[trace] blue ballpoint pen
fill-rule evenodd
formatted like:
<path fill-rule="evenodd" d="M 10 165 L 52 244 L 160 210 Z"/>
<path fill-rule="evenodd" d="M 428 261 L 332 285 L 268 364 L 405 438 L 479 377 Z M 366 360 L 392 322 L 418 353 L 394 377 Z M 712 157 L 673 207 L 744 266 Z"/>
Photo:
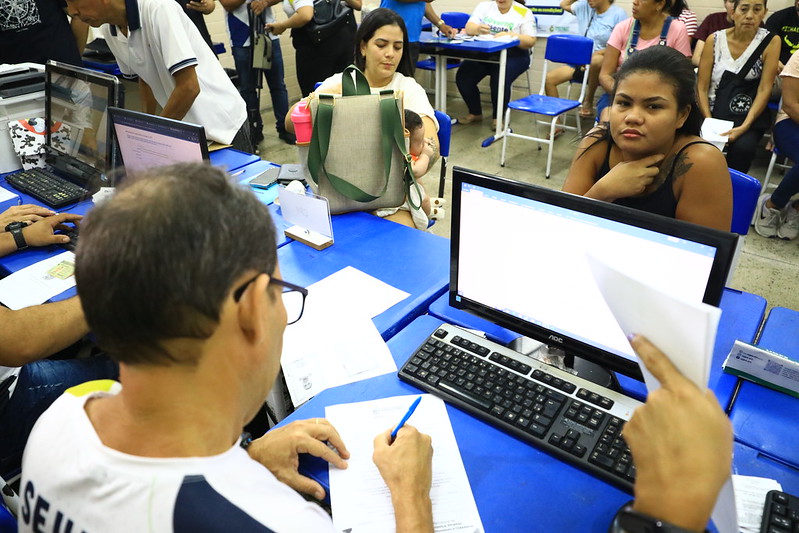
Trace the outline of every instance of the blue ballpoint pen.
<path fill-rule="evenodd" d="M 399 423 L 394 429 L 391 433 L 391 440 L 392 444 L 395 439 L 398 432 L 412 415 L 419 404 L 422 398 L 421 396 L 414 401 Z"/>

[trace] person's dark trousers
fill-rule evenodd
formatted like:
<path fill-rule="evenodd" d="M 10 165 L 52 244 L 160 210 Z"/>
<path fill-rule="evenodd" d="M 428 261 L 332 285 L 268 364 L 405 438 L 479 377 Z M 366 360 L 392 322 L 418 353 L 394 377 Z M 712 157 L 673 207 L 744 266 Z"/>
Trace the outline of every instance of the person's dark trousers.
<path fill-rule="evenodd" d="M 341 72 L 353 62 L 353 52 L 354 34 L 346 31 L 319 44 L 308 42 L 299 43 L 294 38 L 294 44 L 296 51 L 296 66 L 298 83 L 303 97 L 311 93 L 314 89 L 315 84 L 323 81 L 334 74 Z"/>
<path fill-rule="evenodd" d="M 413 77 L 415 73 L 417 66 L 418 59 L 420 54 L 420 42 L 409 42 L 409 54 L 411 65 L 411 77 Z"/>
<path fill-rule="evenodd" d="M 799 125 L 789 118 L 781 121 L 776 124 L 773 129 L 775 142 L 781 154 L 786 156 L 794 162 L 794 166 L 786 173 L 777 188 L 773 193 L 770 200 L 780 209 L 784 208 L 789 202 L 791 197 L 799 192 Z"/>
<path fill-rule="evenodd" d="M 231 147 L 237 150 L 248 153 L 256 153 L 255 146 L 252 141 L 250 133 L 250 124 L 248 120 L 245 120 L 234 137 L 231 143 Z"/>
<path fill-rule="evenodd" d="M 764 130 L 751 128 L 733 142 L 728 144 L 726 156 L 728 167 L 744 173 L 748 173 L 758 144 L 764 133 Z"/>
<path fill-rule="evenodd" d="M 22 367 L 16 381 L 16 387 L 5 406 L 0 408 L 0 471 L 2 475 L 14 474 L 20 468 L 23 450 L 33 426 L 39 417 L 66 389 L 85 382 L 100 379 L 118 379 L 119 373 L 118 365 L 104 355 L 79 359 L 44 359 L 27 364 Z"/>
<path fill-rule="evenodd" d="M 263 125 L 260 113 L 260 105 L 257 94 L 256 87 L 258 73 L 252 66 L 251 47 L 232 47 L 232 53 L 236 70 L 238 75 L 238 89 L 247 106 L 248 120 L 251 140 L 255 140 L 258 144 L 263 138 Z M 252 147 L 246 151 L 252 151 Z"/>
<path fill-rule="evenodd" d="M 283 140 L 287 135 L 285 124 L 285 117 L 289 109 L 287 89 L 284 80 L 284 66 L 281 47 L 279 39 L 272 39 L 272 62 L 271 69 L 262 71 L 267 83 L 270 93 L 274 116 L 276 121 L 275 126 L 279 135 Z"/>
<path fill-rule="evenodd" d="M 492 106 L 492 117 L 496 119 L 496 104 L 499 79 L 499 65 L 495 63 L 490 63 L 467 60 L 461 64 L 456 75 L 456 83 L 460 93 L 468 108 L 470 114 L 477 115 L 482 115 L 482 109 L 478 84 L 485 76 L 490 76 L 490 86 Z M 530 60 L 529 51 L 514 48 L 508 50 L 506 65 L 506 74 L 504 92 L 504 103 L 508 104 L 512 84 L 515 79 L 529 68 Z"/>

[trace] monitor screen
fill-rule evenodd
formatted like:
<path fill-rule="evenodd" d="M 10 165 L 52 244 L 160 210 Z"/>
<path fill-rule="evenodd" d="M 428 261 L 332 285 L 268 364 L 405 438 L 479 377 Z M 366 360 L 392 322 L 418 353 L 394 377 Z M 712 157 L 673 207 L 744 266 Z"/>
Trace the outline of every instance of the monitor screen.
<path fill-rule="evenodd" d="M 181 162 L 200 162 L 209 160 L 208 147 L 204 128 L 201 126 L 134 111 L 112 108 L 110 112 L 116 139 L 126 172 L 133 173 L 155 167 L 168 165 Z"/>
<path fill-rule="evenodd" d="M 634 273 L 640 280 L 692 301 L 718 305 L 737 239 L 735 235 L 611 204 L 455 167 L 453 171 L 453 204 L 450 297 L 450 305 L 487 318 L 501 326 L 597 363 L 608 369 L 642 379 L 631 348 L 604 301 L 591 273 L 587 257 L 594 256 L 623 270 Z"/>
<path fill-rule="evenodd" d="M 116 77 L 86 69 L 50 61 L 46 66 L 46 89 L 45 112 L 48 125 L 46 139 L 48 162 L 60 168 L 71 168 L 82 174 L 81 178 L 86 181 L 103 176 L 116 165 L 116 156 L 108 123 L 108 107 L 123 105 L 122 88 Z"/>

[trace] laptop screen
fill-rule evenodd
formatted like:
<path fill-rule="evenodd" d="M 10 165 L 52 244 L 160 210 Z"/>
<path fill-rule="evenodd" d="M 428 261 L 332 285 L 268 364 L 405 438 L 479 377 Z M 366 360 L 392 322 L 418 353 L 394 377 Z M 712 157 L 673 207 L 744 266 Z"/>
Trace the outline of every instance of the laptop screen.
<path fill-rule="evenodd" d="M 67 172 L 79 182 L 87 183 L 91 180 L 102 177 L 115 166 L 115 154 L 108 122 L 108 107 L 122 105 L 122 91 L 120 83 L 115 77 L 90 70 L 50 61 L 46 66 L 47 79 L 45 109 L 48 126 L 46 140 L 48 163 Z"/>
<path fill-rule="evenodd" d="M 718 305 L 734 247 L 734 235 L 627 208 L 462 169 L 456 168 L 454 173 L 450 304 L 488 318 L 499 325 L 593 361 L 607 368 L 641 378 L 632 349 L 603 300 L 589 268 L 587 257 L 594 256 L 635 274 L 643 281 L 688 300 Z"/>
<path fill-rule="evenodd" d="M 181 162 L 200 162 L 209 160 L 209 156 L 205 131 L 202 126 L 128 110 L 112 108 L 110 112 L 116 139 L 126 172 L 133 173 L 154 167 L 163 166 Z"/>

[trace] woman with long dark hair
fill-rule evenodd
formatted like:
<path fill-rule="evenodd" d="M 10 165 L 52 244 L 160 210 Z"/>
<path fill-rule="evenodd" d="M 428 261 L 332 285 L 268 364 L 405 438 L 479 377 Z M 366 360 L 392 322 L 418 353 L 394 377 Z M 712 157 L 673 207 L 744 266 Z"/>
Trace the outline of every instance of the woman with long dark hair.
<path fill-rule="evenodd" d="M 565 191 L 723 230 L 729 232 L 732 213 L 732 197 L 731 182 L 725 159 L 719 150 L 699 137 L 702 116 L 696 103 L 696 83 L 691 61 L 677 50 L 663 46 L 655 46 L 633 54 L 619 69 L 609 108 L 609 121 L 592 130 L 581 142 L 563 187 Z"/>

